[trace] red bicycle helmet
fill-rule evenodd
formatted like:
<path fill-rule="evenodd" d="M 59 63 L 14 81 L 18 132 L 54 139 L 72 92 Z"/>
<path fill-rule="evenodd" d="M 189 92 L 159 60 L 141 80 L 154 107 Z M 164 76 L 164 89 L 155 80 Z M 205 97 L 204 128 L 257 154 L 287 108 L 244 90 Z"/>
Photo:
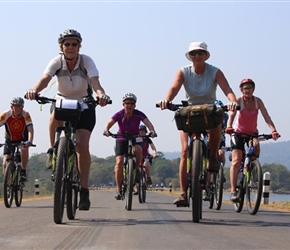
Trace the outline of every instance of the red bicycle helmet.
<path fill-rule="evenodd" d="M 240 82 L 239 87 L 242 88 L 244 84 L 250 84 L 254 87 L 252 88 L 255 88 L 255 84 L 253 80 L 249 78 L 246 78 L 244 79 Z"/>

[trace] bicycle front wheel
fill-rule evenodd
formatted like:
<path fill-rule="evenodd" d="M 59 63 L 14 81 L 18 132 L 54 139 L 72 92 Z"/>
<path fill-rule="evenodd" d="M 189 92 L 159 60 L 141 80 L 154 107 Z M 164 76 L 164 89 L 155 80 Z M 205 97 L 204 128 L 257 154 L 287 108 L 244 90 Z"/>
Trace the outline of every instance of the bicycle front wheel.
<path fill-rule="evenodd" d="M 4 178 L 4 202 L 6 207 L 9 208 L 11 207 L 13 200 L 14 187 L 13 186 L 13 174 L 15 167 L 14 163 L 12 162 L 8 162 L 6 166 L 6 168 Z"/>
<path fill-rule="evenodd" d="M 72 220 L 75 219 L 76 212 L 78 205 L 78 196 L 80 189 L 80 177 L 78 167 L 77 157 L 76 153 L 74 153 L 70 156 L 69 161 L 70 170 L 69 177 L 69 183 L 67 183 L 66 199 L 67 203 L 66 204 L 67 215 L 68 219 Z"/>
<path fill-rule="evenodd" d="M 192 206 L 192 218 L 193 222 L 199 222 L 202 212 L 202 190 L 200 180 L 200 176 L 202 169 L 203 165 L 202 150 L 202 143 L 200 140 L 196 140 L 193 142 L 192 157 L 192 170 L 191 174 L 192 180 L 191 178 L 192 186 L 191 190 Z"/>
<path fill-rule="evenodd" d="M 134 185 L 133 181 L 134 179 L 133 177 L 134 163 L 133 159 L 128 159 L 127 166 L 126 165 L 127 169 L 126 173 L 127 177 L 127 185 L 125 198 L 126 204 L 125 203 L 125 207 L 129 212 L 132 208 L 133 190 L 133 185 Z"/>
<path fill-rule="evenodd" d="M 260 164 L 258 160 L 254 160 L 256 161 L 251 161 L 250 164 L 249 178 L 246 183 L 246 203 L 248 211 L 251 215 L 255 215 L 258 212 L 260 205 L 262 193 L 262 184 L 263 180 L 262 175 L 262 169 Z"/>
<path fill-rule="evenodd" d="M 54 184 L 54 202 L 53 213 L 54 221 L 57 225 L 62 223 L 64 209 L 65 199 L 66 188 L 65 177 L 65 171 L 67 163 L 67 153 L 66 149 L 67 143 L 67 139 L 64 137 L 60 137 L 57 150 L 56 161 L 55 177 Z"/>
<path fill-rule="evenodd" d="M 15 203 L 17 207 L 20 207 L 22 203 L 23 192 L 23 188 L 24 184 L 21 180 L 21 168 L 19 167 L 16 172 L 15 174 L 16 174 L 14 181 L 14 185 L 15 189 L 14 187 L 15 197 Z"/>
<path fill-rule="evenodd" d="M 216 206 L 216 210 L 220 210 L 221 206 L 222 206 L 223 194 L 223 186 L 225 178 L 224 176 L 224 172 L 223 165 L 221 164 L 219 172 L 216 174 L 215 183 L 216 191 L 215 196 Z"/>

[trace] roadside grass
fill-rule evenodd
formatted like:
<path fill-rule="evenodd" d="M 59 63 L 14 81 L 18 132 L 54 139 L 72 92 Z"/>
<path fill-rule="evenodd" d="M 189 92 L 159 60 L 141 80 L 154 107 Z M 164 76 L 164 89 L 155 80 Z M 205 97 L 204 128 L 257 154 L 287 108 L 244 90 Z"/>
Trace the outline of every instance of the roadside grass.
<path fill-rule="evenodd" d="M 261 202 L 260 208 L 272 210 L 276 211 L 289 212 L 290 212 L 290 201 L 282 201 L 280 202 L 269 202 L 269 204 L 264 204 Z M 155 191 L 155 189 L 151 191 L 153 192 L 157 192 L 166 195 L 176 197 L 179 195 L 179 191 L 178 190 L 174 190 L 171 192 L 170 193 L 168 189 L 164 189 L 164 191 L 159 191 L 161 190 Z M 228 204 L 231 204 L 231 201 L 229 200 L 224 200 L 222 201 Z"/>

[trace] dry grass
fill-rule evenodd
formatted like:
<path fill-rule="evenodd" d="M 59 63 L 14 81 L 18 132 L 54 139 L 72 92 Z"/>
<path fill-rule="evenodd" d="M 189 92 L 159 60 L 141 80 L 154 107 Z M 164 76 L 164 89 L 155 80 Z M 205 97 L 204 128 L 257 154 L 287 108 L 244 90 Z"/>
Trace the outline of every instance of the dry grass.
<path fill-rule="evenodd" d="M 280 202 L 269 202 L 269 204 L 264 204 L 261 202 L 260 208 L 272 210 L 276 211 L 289 212 L 290 212 L 290 201 L 282 201 Z M 179 195 L 179 191 L 174 191 L 170 193 L 169 190 L 164 190 L 163 192 L 157 191 L 164 194 L 165 195 L 177 197 Z M 230 203 L 232 202 L 228 200 L 223 200 L 223 202 L 231 204 Z"/>

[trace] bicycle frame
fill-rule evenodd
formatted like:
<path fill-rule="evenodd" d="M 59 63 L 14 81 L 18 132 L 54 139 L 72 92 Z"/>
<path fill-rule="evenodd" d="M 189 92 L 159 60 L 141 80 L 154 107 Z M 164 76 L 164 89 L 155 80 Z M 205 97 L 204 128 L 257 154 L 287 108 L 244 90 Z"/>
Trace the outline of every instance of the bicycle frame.
<path fill-rule="evenodd" d="M 135 169 L 136 171 L 136 161 L 135 156 L 132 152 L 133 146 L 133 139 L 142 136 L 136 135 L 132 135 L 127 132 L 123 134 L 114 134 L 110 133 L 110 136 L 114 138 L 124 138 L 127 140 L 128 144 L 128 150 L 124 157 L 123 178 L 121 194 L 122 196 L 122 200 L 126 199 L 125 200 L 126 204 L 125 203 L 125 207 L 129 212 L 132 208 L 133 192 L 134 171 Z"/>
<path fill-rule="evenodd" d="M 238 134 L 246 136 L 243 140 L 245 145 L 248 141 L 248 146 L 244 146 L 243 157 L 239 169 L 238 176 L 237 185 L 236 189 L 238 193 L 239 201 L 234 203 L 234 208 L 236 212 L 241 212 L 244 202 L 244 198 L 246 195 L 246 203 L 248 212 L 252 215 L 254 215 L 258 212 L 260 205 L 262 193 L 262 184 L 263 180 L 262 173 L 262 169 L 257 157 L 254 161 L 253 157 L 256 157 L 254 150 L 253 138 L 256 138 L 260 141 L 271 139 L 273 135 L 261 134 L 257 134 L 235 133 L 233 134 Z"/>
<path fill-rule="evenodd" d="M 15 143 L 7 141 L 8 142 L 0 144 L 0 147 L 5 146 L 9 148 L 11 152 L 11 154 L 8 159 L 7 157 L 6 164 L 6 169 L 4 175 L 4 201 L 6 208 L 10 208 L 12 204 L 14 198 L 16 206 L 19 207 L 21 206 L 22 202 L 24 183 L 21 179 L 21 174 L 22 168 L 20 151 L 20 147 L 25 147 L 25 142 L 21 142 Z M 33 144 L 31 145 L 29 146 L 37 146 Z"/>
<path fill-rule="evenodd" d="M 79 174 L 77 158 L 75 150 L 75 146 L 76 140 L 75 141 L 76 131 L 75 126 L 78 120 L 70 121 L 69 119 L 65 121 L 64 120 L 64 124 L 56 128 L 55 137 L 55 143 L 53 149 L 52 170 L 53 170 L 51 178 L 54 182 L 54 199 L 53 212 L 54 222 L 57 224 L 61 224 L 63 219 L 63 215 L 65 204 L 66 206 L 67 218 L 71 220 L 75 219 L 76 212 L 78 205 L 78 194 L 80 190 L 80 178 Z M 44 97 L 37 97 L 36 101 L 41 104 L 52 102 L 53 104 L 57 100 Z"/>
<path fill-rule="evenodd" d="M 198 222 L 202 217 L 202 190 L 205 189 L 206 177 L 205 165 L 207 158 L 207 147 L 208 146 L 204 147 L 207 143 L 202 137 L 202 131 L 197 132 L 191 135 L 189 133 L 190 138 L 190 142 L 189 147 L 193 146 L 189 150 L 191 153 L 191 159 L 187 165 L 190 169 L 190 172 L 188 168 L 188 188 L 187 193 L 188 193 L 187 197 L 192 199 L 192 218 L 193 222 Z M 191 105 L 186 101 L 182 101 L 182 104 L 176 104 L 168 103 L 167 109 L 173 111 L 177 111 L 181 107 L 185 107 Z M 224 111 L 228 111 L 226 106 L 221 107 Z M 160 107 L 157 103 L 155 107 Z"/>
<path fill-rule="evenodd" d="M 190 155 L 188 161 L 187 167 L 188 185 L 188 198 L 191 198 L 192 202 L 192 218 L 193 222 L 198 222 L 202 217 L 202 192 L 205 188 L 206 180 L 206 164 L 208 156 L 207 143 L 207 132 L 199 132 L 201 133 L 189 134 L 190 143 L 189 141 L 188 151 Z"/>
<path fill-rule="evenodd" d="M 143 142 L 137 138 L 142 138 L 142 141 L 145 137 L 149 137 L 147 135 L 141 136 L 143 135 L 133 135 L 126 132 L 122 134 L 114 134 L 110 133 L 110 136 L 114 138 L 124 138 L 127 140 L 128 144 L 128 150 L 127 152 L 124 156 L 123 179 L 122 188 L 122 200 L 124 200 L 125 198 L 126 203 L 125 207 L 129 212 L 132 208 L 133 192 L 134 180 L 136 176 L 136 158 L 135 154 L 132 153 L 133 146 L 133 140 L 136 140 L 136 142 Z"/>

